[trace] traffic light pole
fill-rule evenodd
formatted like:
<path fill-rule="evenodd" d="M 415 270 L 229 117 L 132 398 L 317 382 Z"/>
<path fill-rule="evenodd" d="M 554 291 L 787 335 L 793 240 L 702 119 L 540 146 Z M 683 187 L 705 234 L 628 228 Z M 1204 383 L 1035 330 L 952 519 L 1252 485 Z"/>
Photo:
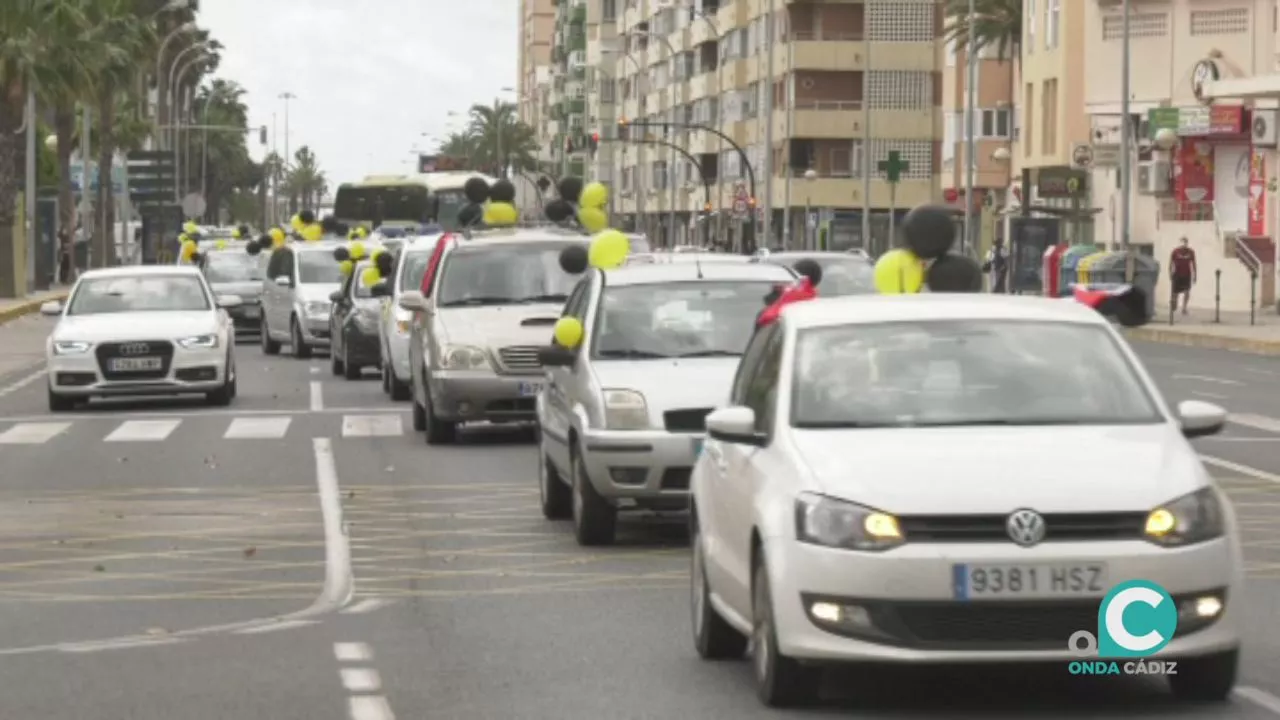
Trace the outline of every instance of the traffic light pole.
<path fill-rule="evenodd" d="M 704 208 L 708 210 L 711 206 L 711 188 L 710 183 L 696 157 L 676 143 L 655 139 L 645 139 L 630 141 L 639 144 L 651 144 L 666 147 L 680 154 L 690 162 L 693 166 L 697 168 L 704 187 Z M 709 234 L 709 226 L 705 226 L 704 231 L 704 243 L 710 240 L 705 236 Z"/>

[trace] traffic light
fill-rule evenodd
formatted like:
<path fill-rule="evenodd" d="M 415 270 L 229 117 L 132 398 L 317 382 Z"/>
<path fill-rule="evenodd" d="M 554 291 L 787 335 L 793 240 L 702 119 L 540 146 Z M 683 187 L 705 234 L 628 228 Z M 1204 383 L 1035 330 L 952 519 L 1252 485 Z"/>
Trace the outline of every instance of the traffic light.
<path fill-rule="evenodd" d="M 575 149 L 572 137 L 566 135 L 565 140 L 565 153 L 569 154 L 573 153 Z"/>
<path fill-rule="evenodd" d="M 624 141 L 629 139 L 629 121 L 625 116 L 618 119 L 618 139 Z"/>
<path fill-rule="evenodd" d="M 594 132 L 590 135 L 589 142 L 589 147 L 592 157 L 594 158 L 599 147 L 600 135 L 598 132 Z"/>

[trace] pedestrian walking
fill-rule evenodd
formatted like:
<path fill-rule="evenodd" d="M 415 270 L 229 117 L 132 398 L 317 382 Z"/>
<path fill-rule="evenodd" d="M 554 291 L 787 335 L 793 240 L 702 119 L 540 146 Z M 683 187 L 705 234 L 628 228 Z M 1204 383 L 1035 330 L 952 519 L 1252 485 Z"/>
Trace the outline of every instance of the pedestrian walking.
<path fill-rule="evenodd" d="M 1182 299 L 1181 312 L 1185 316 L 1188 312 L 1187 308 L 1191 287 L 1195 284 L 1197 277 L 1197 270 L 1196 257 L 1194 250 L 1189 247 L 1189 241 L 1187 237 L 1182 237 L 1179 246 L 1172 251 L 1170 256 L 1171 310 L 1177 310 L 1179 295 Z"/>
<path fill-rule="evenodd" d="M 996 238 L 992 247 L 989 251 L 981 270 L 989 275 L 989 285 L 992 293 L 1007 293 L 1008 257 L 1004 247 L 1004 242 L 1002 238 Z"/>

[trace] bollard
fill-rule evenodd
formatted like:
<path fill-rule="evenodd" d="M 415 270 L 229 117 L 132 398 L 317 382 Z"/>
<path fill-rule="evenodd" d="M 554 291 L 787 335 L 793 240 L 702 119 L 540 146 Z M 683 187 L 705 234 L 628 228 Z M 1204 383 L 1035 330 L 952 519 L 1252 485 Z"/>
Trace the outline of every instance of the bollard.
<path fill-rule="evenodd" d="M 1257 291 L 1258 273 L 1255 271 L 1251 271 L 1251 288 L 1250 311 L 1250 324 L 1252 325 L 1256 324 L 1256 301 Z"/>
<path fill-rule="evenodd" d="M 1214 323 L 1220 323 L 1220 293 L 1222 269 L 1217 269 L 1215 272 L 1215 310 Z"/>

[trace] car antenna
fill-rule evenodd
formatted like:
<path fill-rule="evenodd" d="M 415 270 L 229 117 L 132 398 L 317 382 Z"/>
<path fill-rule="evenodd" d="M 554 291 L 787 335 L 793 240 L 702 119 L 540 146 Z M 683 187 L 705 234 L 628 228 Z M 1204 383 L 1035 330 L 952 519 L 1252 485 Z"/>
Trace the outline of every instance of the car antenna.
<path fill-rule="evenodd" d="M 700 280 L 704 280 L 704 278 L 700 260 L 696 253 L 694 258 L 697 275 L 696 279 Z"/>

